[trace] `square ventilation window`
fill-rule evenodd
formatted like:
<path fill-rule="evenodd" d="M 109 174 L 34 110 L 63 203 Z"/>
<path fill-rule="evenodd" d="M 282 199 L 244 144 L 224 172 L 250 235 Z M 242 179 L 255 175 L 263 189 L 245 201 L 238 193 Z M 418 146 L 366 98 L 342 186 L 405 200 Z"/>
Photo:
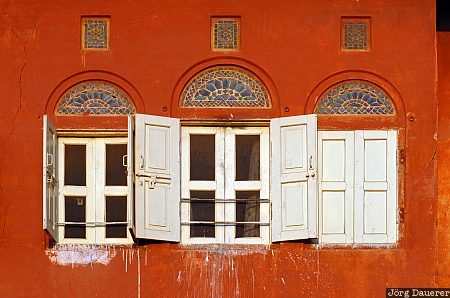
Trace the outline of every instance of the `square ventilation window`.
<path fill-rule="evenodd" d="M 81 26 L 82 42 L 82 48 L 85 50 L 108 50 L 109 48 L 110 19 L 105 17 L 83 17 Z"/>
<path fill-rule="evenodd" d="M 211 45 L 213 50 L 224 51 L 235 51 L 239 49 L 240 39 L 240 18 L 212 18 L 211 31 Z"/>
<path fill-rule="evenodd" d="M 344 51 L 370 51 L 370 18 L 342 18 L 341 23 L 341 30 L 342 34 L 341 41 L 341 49 Z"/>

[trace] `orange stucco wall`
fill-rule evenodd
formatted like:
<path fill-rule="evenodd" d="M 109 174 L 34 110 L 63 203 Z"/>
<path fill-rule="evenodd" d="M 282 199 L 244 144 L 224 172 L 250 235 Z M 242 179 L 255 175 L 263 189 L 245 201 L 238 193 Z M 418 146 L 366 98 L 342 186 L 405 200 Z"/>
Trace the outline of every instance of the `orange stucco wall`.
<path fill-rule="evenodd" d="M 305 1 L 201 1 L 57 1 L 53 0 L 27 1 L 1 1 L 0 12 L 0 104 L 0 296 L 111 297 L 298 297 L 382 297 L 386 287 L 427 287 L 448 285 L 449 277 L 447 201 L 448 187 L 439 187 L 439 205 L 436 155 L 444 161 L 450 156 L 447 146 L 449 134 L 445 127 L 449 117 L 439 118 L 442 129 L 437 155 L 437 90 L 435 3 L 431 0 L 381 0 L 373 1 L 335 0 Z M 184 112 L 177 107 L 177 100 L 184 81 L 200 67 L 219 63 L 231 63 L 251 69 L 264 80 L 274 101 L 273 110 L 233 111 L 234 118 L 266 118 L 302 114 L 312 111 L 316 100 L 326 86 L 343 78 L 361 78 L 374 81 L 391 94 L 399 112 L 395 119 L 318 119 L 321 128 L 353 128 L 397 127 L 401 132 L 400 148 L 406 150 L 406 160 L 399 166 L 400 180 L 399 206 L 401 210 L 398 244 L 390 247 L 318 247 L 312 244 L 284 243 L 263 247 L 236 247 L 210 246 L 194 248 L 165 243 L 151 243 L 135 247 L 90 247 L 85 258 L 102 256 L 98 261 L 87 265 L 71 264 L 70 257 L 81 258 L 76 252 L 68 253 L 62 261 L 49 246 L 48 237 L 42 229 L 42 114 L 52 113 L 58 97 L 70 85 L 87 78 L 111 80 L 123 87 L 134 99 L 138 112 L 167 116 L 228 119 L 230 110 Z M 372 51 L 363 53 L 340 52 L 340 20 L 341 16 L 370 16 L 372 23 Z M 240 16 L 242 22 L 241 51 L 234 53 L 211 52 L 210 47 L 210 16 Z M 111 51 L 84 52 L 80 50 L 80 17 L 86 15 L 111 16 Z M 93 127 L 125 127 L 126 119 L 110 117 L 86 117 L 52 117 L 58 127 L 88 128 Z M 450 108 L 444 97 L 448 90 L 439 88 L 440 112 Z M 440 183 L 444 186 L 448 174 L 441 161 Z M 450 45 L 448 35 L 439 35 L 443 48 Z M 450 60 L 441 54 L 438 65 L 447 66 Z M 439 74 L 444 82 L 448 76 L 445 71 Z"/>

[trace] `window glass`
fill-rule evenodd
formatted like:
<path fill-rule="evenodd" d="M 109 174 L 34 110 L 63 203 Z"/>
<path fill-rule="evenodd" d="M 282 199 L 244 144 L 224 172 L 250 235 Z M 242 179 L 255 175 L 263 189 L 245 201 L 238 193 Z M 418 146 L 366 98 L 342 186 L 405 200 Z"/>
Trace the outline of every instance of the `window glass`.
<path fill-rule="evenodd" d="M 86 184 L 86 145 L 69 145 L 65 144 L 64 165 L 64 185 L 85 186 Z"/>
<path fill-rule="evenodd" d="M 106 223 L 115 222 L 115 224 L 111 224 L 106 226 L 106 238 L 127 238 L 127 224 L 118 224 L 117 222 L 127 222 L 127 196 L 106 196 Z"/>
<path fill-rule="evenodd" d="M 114 186 L 121 185 L 123 186 L 127 185 L 127 181 L 126 168 L 123 164 L 123 156 L 127 154 L 127 144 L 106 144 L 106 186 Z"/>
<path fill-rule="evenodd" d="M 247 224 L 243 222 L 260 222 L 260 195 L 259 191 L 236 191 L 236 197 L 237 201 L 236 206 L 236 220 L 238 223 L 236 226 L 236 238 L 251 237 L 260 237 L 260 225 L 252 223 Z"/>
<path fill-rule="evenodd" d="M 190 231 L 190 237 L 215 237 L 215 227 L 214 223 L 215 219 L 215 202 L 207 200 L 214 200 L 215 195 L 214 191 L 191 191 L 190 193 L 193 200 L 190 204 L 190 220 L 192 221 L 211 222 L 211 224 L 200 223 L 196 224 L 195 223 L 191 224 Z M 204 199 L 202 200 L 195 200 L 197 199 Z"/>
<path fill-rule="evenodd" d="M 236 135 L 236 181 L 260 180 L 260 135 Z"/>
<path fill-rule="evenodd" d="M 86 221 L 86 202 L 85 197 L 79 197 L 65 196 L 65 222 L 78 223 L 82 223 Z M 64 238 L 86 238 L 86 228 L 85 224 L 66 224 L 64 231 Z"/>
<path fill-rule="evenodd" d="M 190 179 L 192 180 L 215 181 L 215 135 L 190 135 Z"/>

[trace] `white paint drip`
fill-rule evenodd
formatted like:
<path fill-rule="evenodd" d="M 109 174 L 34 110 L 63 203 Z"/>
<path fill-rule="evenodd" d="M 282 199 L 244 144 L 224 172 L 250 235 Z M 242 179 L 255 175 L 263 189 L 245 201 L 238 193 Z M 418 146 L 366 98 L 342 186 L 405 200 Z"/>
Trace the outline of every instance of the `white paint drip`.
<path fill-rule="evenodd" d="M 140 288 L 141 283 L 140 272 L 140 253 L 138 249 L 137 254 L 138 262 L 137 266 L 138 274 L 138 298 L 142 297 L 141 296 L 140 294 L 141 290 L 141 286 Z"/>
<path fill-rule="evenodd" d="M 59 244 L 54 246 L 55 247 L 46 250 L 45 253 L 50 260 L 52 262 L 59 265 L 66 266 L 72 265 L 72 269 L 76 265 L 91 265 L 95 263 L 105 265 L 109 264 L 112 258 L 116 256 L 115 250 L 108 246 L 86 245 L 72 244 L 74 245 L 63 245 Z"/>
<path fill-rule="evenodd" d="M 181 281 L 181 269 L 178 273 L 177 280 L 177 281 L 180 285 Z"/>

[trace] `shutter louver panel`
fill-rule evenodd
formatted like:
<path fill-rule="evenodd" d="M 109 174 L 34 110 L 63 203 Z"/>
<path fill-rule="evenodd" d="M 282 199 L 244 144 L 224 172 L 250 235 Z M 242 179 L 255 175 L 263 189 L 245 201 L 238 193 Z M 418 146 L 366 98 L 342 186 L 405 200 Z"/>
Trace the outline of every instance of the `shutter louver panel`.
<path fill-rule="evenodd" d="M 272 119 L 271 124 L 271 154 L 272 176 L 271 186 L 272 206 L 272 241 L 280 241 L 313 238 L 317 237 L 317 121 L 316 114 Z"/>
<path fill-rule="evenodd" d="M 58 214 L 57 212 L 58 208 L 57 203 L 58 193 L 57 168 L 56 162 L 57 160 L 57 146 L 58 142 L 56 129 L 47 115 L 44 115 L 43 132 L 43 228 L 47 230 L 54 240 L 58 242 Z"/>
<path fill-rule="evenodd" d="M 395 243 L 397 238 L 396 232 L 397 196 L 397 176 L 396 163 L 397 131 L 355 131 L 355 242 L 360 243 Z"/>
<path fill-rule="evenodd" d="M 180 197 L 180 154 L 179 150 L 180 130 L 179 119 L 146 115 L 136 115 L 135 161 L 135 173 L 136 177 L 135 190 L 136 238 L 142 238 L 180 242 L 180 215 L 179 211 Z"/>

